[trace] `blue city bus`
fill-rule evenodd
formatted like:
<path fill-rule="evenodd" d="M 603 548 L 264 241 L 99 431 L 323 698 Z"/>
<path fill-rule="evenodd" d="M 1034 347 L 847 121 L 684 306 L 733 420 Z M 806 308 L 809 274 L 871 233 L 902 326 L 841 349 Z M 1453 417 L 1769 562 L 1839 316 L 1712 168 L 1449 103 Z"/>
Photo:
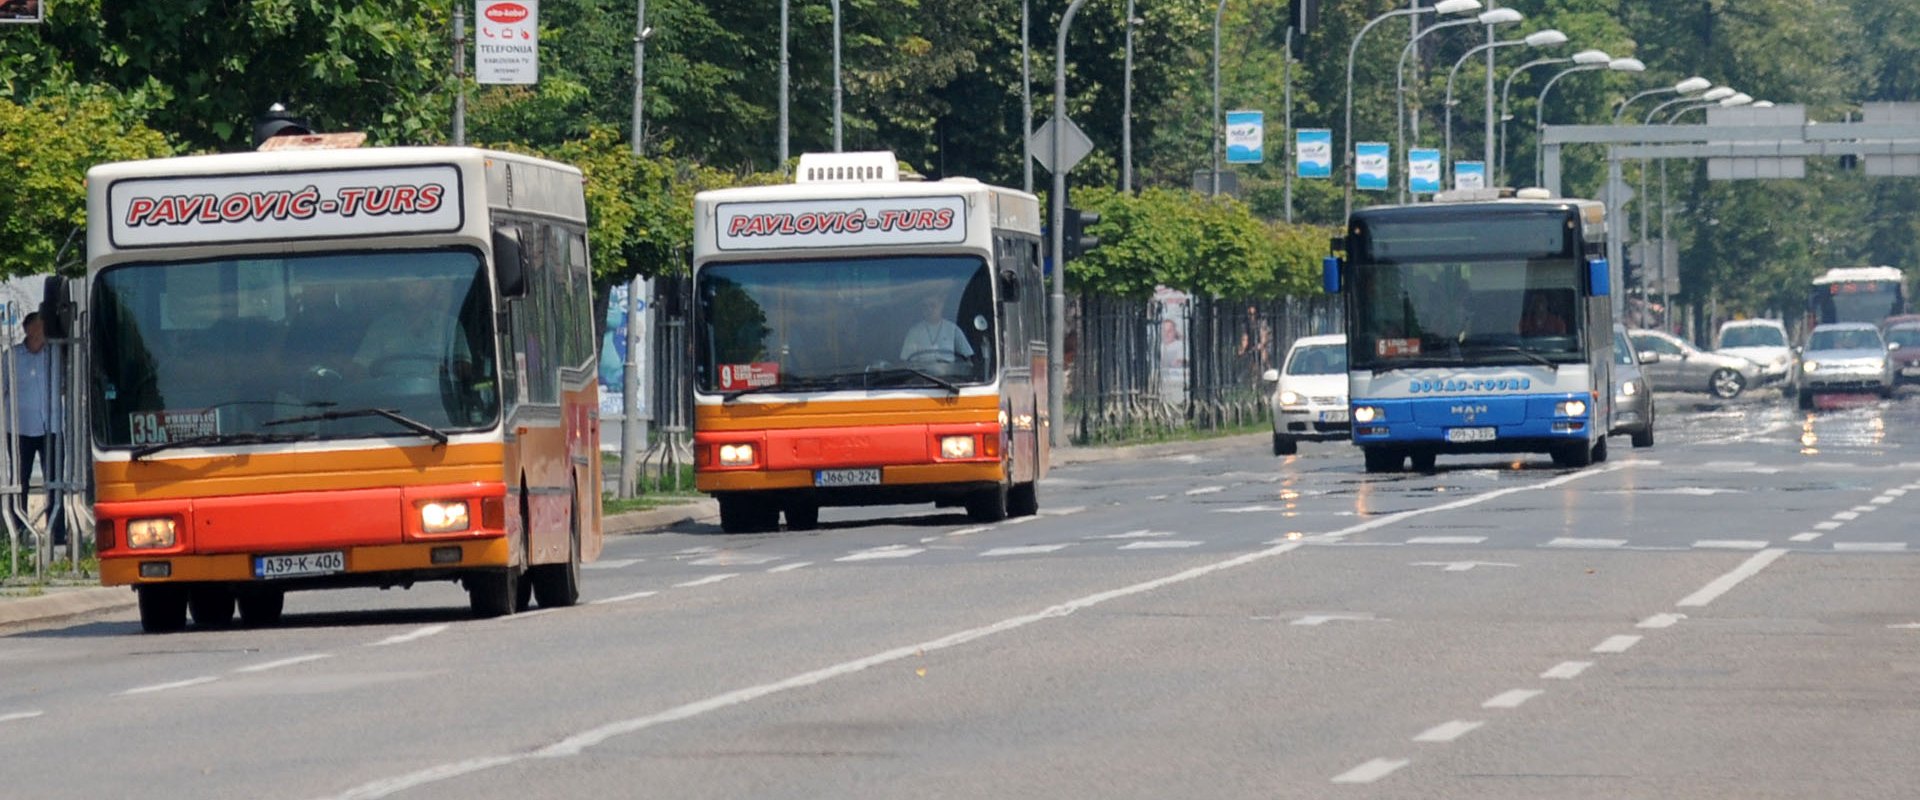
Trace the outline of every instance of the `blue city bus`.
<path fill-rule="evenodd" d="M 1442 193 L 1433 203 L 1357 209 L 1333 246 L 1347 257 L 1328 257 L 1324 277 L 1327 291 L 1345 294 L 1349 360 L 1349 399 L 1354 443 L 1363 449 L 1367 472 L 1396 472 L 1410 461 L 1415 470 L 1432 470 L 1439 455 L 1494 453 L 1546 453 L 1561 467 L 1582 467 L 1604 459 L 1611 400 L 1611 282 L 1604 252 L 1605 209 L 1599 202 L 1549 197 L 1532 189 L 1513 199 L 1499 190 Z"/>

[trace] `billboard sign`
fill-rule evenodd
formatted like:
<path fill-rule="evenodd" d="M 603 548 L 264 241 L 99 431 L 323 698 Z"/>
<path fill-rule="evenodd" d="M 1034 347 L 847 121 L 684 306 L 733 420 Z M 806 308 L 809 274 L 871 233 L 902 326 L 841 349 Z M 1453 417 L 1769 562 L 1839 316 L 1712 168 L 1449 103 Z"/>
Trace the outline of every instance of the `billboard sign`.
<path fill-rule="evenodd" d="M 1455 189 L 1469 190 L 1484 189 L 1488 187 L 1486 164 L 1480 161 L 1465 161 L 1454 163 L 1454 177 Z"/>
<path fill-rule="evenodd" d="M 31 24 L 44 22 L 44 11 L 43 0 L 0 0 L 0 24 L 16 23 L 21 24 Z"/>
<path fill-rule="evenodd" d="M 1410 150 L 1408 156 L 1408 189 L 1414 193 L 1435 193 L 1441 191 L 1441 163 L 1439 150 L 1435 149 L 1416 148 Z"/>
<path fill-rule="evenodd" d="M 1362 142 L 1355 146 L 1356 165 L 1355 174 L 1356 189 L 1383 191 L 1389 189 L 1390 155 L 1390 144 Z"/>
<path fill-rule="evenodd" d="M 1264 136 L 1263 111 L 1241 110 L 1226 112 L 1226 162 L 1237 164 L 1262 164 Z"/>
<path fill-rule="evenodd" d="M 1332 142 L 1330 129 L 1301 129 L 1296 132 L 1296 153 L 1297 175 L 1302 178 L 1330 178 L 1332 174 Z"/>
<path fill-rule="evenodd" d="M 535 84 L 538 80 L 538 0 L 477 0 L 475 21 L 475 74 L 478 84 Z"/>

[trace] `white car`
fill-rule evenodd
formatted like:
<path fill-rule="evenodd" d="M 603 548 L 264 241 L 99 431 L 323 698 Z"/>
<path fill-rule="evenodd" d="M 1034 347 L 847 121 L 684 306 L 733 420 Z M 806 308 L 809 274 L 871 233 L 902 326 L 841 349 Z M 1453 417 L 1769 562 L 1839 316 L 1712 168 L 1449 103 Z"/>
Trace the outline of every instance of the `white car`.
<path fill-rule="evenodd" d="M 1350 437 L 1346 335 L 1337 334 L 1302 337 L 1293 343 L 1280 370 L 1269 369 L 1262 375 L 1263 381 L 1275 384 L 1270 400 L 1273 422 L 1273 451 L 1275 455 L 1293 455 L 1300 440 L 1322 441 Z"/>
<path fill-rule="evenodd" d="M 1890 396 L 1894 386 L 1889 347 L 1875 326 L 1867 323 L 1833 323 L 1816 326 L 1809 335 L 1801 354 L 1799 407 L 1804 410 L 1815 408 L 1815 395 L 1839 393 L 1874 393 L 1884 398 Z"/>
<path fill-rule="evenodd" d="M 1759 385 L 1769 385 L 1791 381 L 1794 376 L 1794 354 L 1786 328 L 1780 321 L 1763 319 L 1732 320 L 1723 323 L 1716 338 L 1715 352 L 1745 358 L 1759 366 L 1760 376 Z"/>

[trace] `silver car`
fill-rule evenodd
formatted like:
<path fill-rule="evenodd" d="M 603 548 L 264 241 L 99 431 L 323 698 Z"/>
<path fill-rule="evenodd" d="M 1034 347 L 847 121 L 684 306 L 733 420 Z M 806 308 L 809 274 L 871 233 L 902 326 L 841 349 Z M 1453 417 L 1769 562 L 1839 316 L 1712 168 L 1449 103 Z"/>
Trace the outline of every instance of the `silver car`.
<path fill-rule="evenodd" d="M 1818 394 L 1875 392 L 1882 397 L 1890 396 L 1894 385 L 1888 346 L 1875 325 L 1864 323 L 1832 323 L 1814 327 L 1800 353 L 1799 406 L 1804 410 L 1813 409 Z"/>
<path fill-rule="evenodd" d="M 1609 433 L 1613 435 L 1629 434 L 1634 448 L 1651 447 L 1654 443 L 1655 407 L 1652 388 L 1643 374 L 1639 356 L 1630 343 L 1625 327 L 1616 324 L 1613 329 L 1613 349 L 1612 383 L 1614 395 Z M 1657 361 L 1659 356 L 1648 352 L 1648 357 Z"/>
<path fill-rule="evenodd" d="M 1705 392 L 1723 400 L 1735 398 L 1747 388 L 1758 384 L 1761 367 L 1748 359 L 1701 350 L 1679 338 L 1656 330 L 1635 329 L 1628 332 L 1637 353 L 1658 355 L 1658 361 L 1643 360 L 1643 371 L 1652 383 L 1662 391 Z"/>

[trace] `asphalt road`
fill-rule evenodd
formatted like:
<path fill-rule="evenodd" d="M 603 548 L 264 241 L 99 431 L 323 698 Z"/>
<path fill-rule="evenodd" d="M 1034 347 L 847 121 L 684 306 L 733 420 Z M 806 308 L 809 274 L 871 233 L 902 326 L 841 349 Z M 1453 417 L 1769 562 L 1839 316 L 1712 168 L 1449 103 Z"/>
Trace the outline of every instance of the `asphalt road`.
<path fill-rule="evenodd" d="M 1911 521 L 1920 502 L 1920 396 L 1809 415 L 1762 391 L 1726 404 L 1662 394 L 1658 446 L 1637 451 L 1615 438 L 1611 461 L 1583 470 L 1555 470 L 1545 458 L 1443 458 L 1436 474 L 1366 475 L 1348 444 L 1305 444 L 1299 457 L 1273 458 L 1260 438 L 1239 438 L 1190 455 L 1084 463 L 1055 470 L 1037 517 L 984 527 L 930 506 L 826 511 L 817 532 L 731 536 L 705 525 L 610 540 L 580 607 L 474 622 L 455 586 L 292 595 L 283 627 L 142 635 L 130 610 L 6 632 L 0 639 L 0 787 L 3 797 L 461 798 L 612 797 L 1909 798 L 1920 794 L 1920 761 L 1909 757 L 1920 730 L 1920 546 Z"/>

